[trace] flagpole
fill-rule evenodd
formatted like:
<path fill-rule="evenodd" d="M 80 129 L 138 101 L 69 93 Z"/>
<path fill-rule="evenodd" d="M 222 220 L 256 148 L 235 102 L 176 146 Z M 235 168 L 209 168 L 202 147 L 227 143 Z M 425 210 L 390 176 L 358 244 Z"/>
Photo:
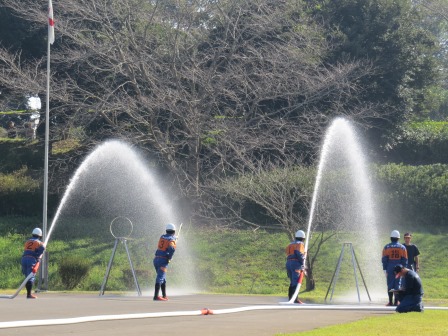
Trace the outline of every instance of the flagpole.
<path fill-rule="evenodd" d="M 49 150 L 49 112 L 50 78 L 50 54 L 51 50 L 50 46 L 54 41 L 54 32 L 53 9 L 51 0 L 48 1 L 48 30 L 47 53 L 47 70 L 46 93 L 46 101 L 45 124 L 45 145 L 44 168 L 43 204 L 43 240 L 46 241 L 47 235 L 48 203 L 48 172 Z M 39 289 L 42 290 L 48 289 L 48 262 L 47 258 L 48 254 L 44 254 L 42 260 L 42 264 L 40 276 L 41 276 L 41 280 L 39 283 Z"/>

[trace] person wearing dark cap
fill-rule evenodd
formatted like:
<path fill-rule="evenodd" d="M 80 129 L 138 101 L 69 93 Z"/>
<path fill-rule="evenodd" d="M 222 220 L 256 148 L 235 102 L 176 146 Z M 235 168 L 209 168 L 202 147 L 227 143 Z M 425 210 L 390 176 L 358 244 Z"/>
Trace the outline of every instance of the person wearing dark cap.
<path fill-rule="evenodd" d="M 406 265 L 408 261 L 406 248 L 401 244 L 398 241 L 400 237 L 400 232 L 396 230 L 393 230 L 390 235 L 391 242 L 389 244 L 385 245 L 382 254 L 382 261 L 383 269 L 385 273 L 386 277 L 388 294 L 389 301 L 387 306 L 398 305 L 396 294 L 394 298 L 394 292 L 390 290 L 398 289 L 398 281 L 396 281 L 394 271 L 394 267 L 399 264 Z M 391 301 L 394 299 L 394 302 Z"/>
<path fill-rule="evenodd" d="M 397 295 L 399 302 L 398 306 L 396 307 L 396 311 L 400 313 L 413 312 L 423 312 L 424 310 L 422 299 L 424 293 L 421 279 L 417 273 L 399 264 L 394 267 L 394 273 L 396 274 L 396 278 L 400 278 L 400 287 Z"/>
<path fill-rule="evenodd" d="M 418 247 L 414 244 L 411 243 L 412 235 L 411 233 L 405 233 L 404 236 L 404 245 L 407 251 L 408 257 L 408 262 L 406 266 L 407 268 L 412 270 L 418 273 L 419 271 L 419 257 L 420 253 Z"/>

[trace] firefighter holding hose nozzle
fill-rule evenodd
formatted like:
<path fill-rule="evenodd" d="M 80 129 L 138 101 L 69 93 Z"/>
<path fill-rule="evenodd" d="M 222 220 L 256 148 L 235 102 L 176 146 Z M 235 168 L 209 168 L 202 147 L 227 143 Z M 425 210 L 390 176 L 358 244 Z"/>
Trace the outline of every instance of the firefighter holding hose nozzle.
<path fill-rule="evenodd" d="M 158 245 L 153 262 L 155 268 L 156 274 L 156 280 L 153 301 L 167 301 L 168 299 L 166 293 L 166 274 L 168 267 L 168 265 L 172 258 L 175 252 L 176 246 L 177 237 L 175 236 L 176 228 L 177 227 L 173 224 L 170 223 L 166 225 L 166 233 L 161 236 L 159 240 Z M 159 290 L 163 291 L 162 292 L 162 296 L 159 296 Z"/>
<path fill-rule="evenodd" d="M 42 237 L 42 230 L 39 228 L 35 228 L 32 232 L 32 237 L 27 240 L 24 245 L 24 250 L 21 261 L 23 275 L 27 277 L 33 272 L 33 276 L 26 282 L 27 299 L 35 299 L 38 297 L 31 293 L 32 289 L 35 279 L 35 274 L 37 273 L 42 255 L 45 250 L 45 244 L 40 240 Z"/>
<path fill-rule="evenodd" d="M 304 241 L 305 237 L 305 232 L 299 229 L 295 234 L 295 241 L 291 242 L 286 248 L 286 256 L 287 254 L 286 266 L 287 274 L 290 281 L 288 292 L 288 297 L 290 301 L 294 294 L 299 282 L 305 271 L 305 266 L 304 264 L 306 252 L 305 251 Z M 301 304 L 303 303 L 298 299 L 294 302 Z"/>

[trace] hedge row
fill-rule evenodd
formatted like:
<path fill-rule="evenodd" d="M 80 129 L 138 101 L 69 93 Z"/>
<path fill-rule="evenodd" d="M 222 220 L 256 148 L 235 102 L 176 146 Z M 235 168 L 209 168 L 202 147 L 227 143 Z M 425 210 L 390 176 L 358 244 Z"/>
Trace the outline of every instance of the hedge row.
<path fill-rule="evenodd" d="M 378 190 L 379 200 L 378 211 L 386 213 L 389 221 L 398 226 L 418 228 L 424 227 L 431 231 L 448 229 L 447 219 L 448 215 L 448 165 L 440 164 L 413 166 L 401 164 L 374 165 L 374 182 L 379 186 Z M 38 181 L 34 180 L 27 175 L 27 168 L 24 167 L 10 174 L 0 174 L 0 216 L 9 215 L 40 216 L 42 207 L 42 195 L 41 186 Z M 51 195 L 49 202 L 49 210 L 57 206 L 57 195 Z"/>
<path fill-rule="evenodd" d="M 390 161 L 398 163 L 401 162 L 412 165 L 429 164 L 434 164 L 439 163 L 448 164 L 448 122 L 425 121 L 427 122 L 418 122 L 410 123 L 404 126 L 401 132 L 398 132 L 390 142 L 387 149 L 387 156 Z"/>
<path fill-rule="evenodd" d="M 444 164 L 423 165 L 419 166 L 412 166 L 401 164 L 389 164 L 375 166 L 375 176 L 382 192 L 379 193 L 380 202 L 379 207 L 385 210 L 391 222 L 403 227 L 409 227 L 423 229 L 430 231 L 446 231 L 448 227 L 448 165 Z"/>

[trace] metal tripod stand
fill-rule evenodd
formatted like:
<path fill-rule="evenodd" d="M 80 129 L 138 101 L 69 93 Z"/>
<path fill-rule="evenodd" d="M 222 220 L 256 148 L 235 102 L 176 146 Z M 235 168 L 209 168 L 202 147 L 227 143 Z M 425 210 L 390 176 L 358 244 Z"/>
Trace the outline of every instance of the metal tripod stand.
<path fill-rule="evenodd" d="M 356 285 L 358 297 L 358 302 L 361 302 L 359 286 L 358 281 L 358 277 L 356 267 L 358 267 L 360 275 L 367 293 L 370 302 L 371 298 L 358 261 L 356 257 L 352 243 L 343 243 L 342 248 L 336 268 L 334 272 L 329 286 L 325 297 L 325 301 L 327 301 L 327 297 L 331 289 L 330 301 L 332 301 L 333 296 L 336 285 L 338 279 L 345 248 L 346 247 L 348 248 L 351 255 L 351 260 L 353 268 Z"/>
<path fill-rule="evenodd" d="M 100 291 L 100 296 L 104 295 L 104 291 L 107 283 L 110 272 L 117 247 L 119 242 L 123 243 L 124 246 L 127 254 L 128 259 L 131 269 L 138 296 L 142 296 L 141 291 L 135 272 L 132 261 L 130 257 L 129 251 L 127 246 L 127 242 L 126 238 L 120 237 L 115 238 L 115 243 L 113 248 L 112 253 L 103 282 Z"/>

